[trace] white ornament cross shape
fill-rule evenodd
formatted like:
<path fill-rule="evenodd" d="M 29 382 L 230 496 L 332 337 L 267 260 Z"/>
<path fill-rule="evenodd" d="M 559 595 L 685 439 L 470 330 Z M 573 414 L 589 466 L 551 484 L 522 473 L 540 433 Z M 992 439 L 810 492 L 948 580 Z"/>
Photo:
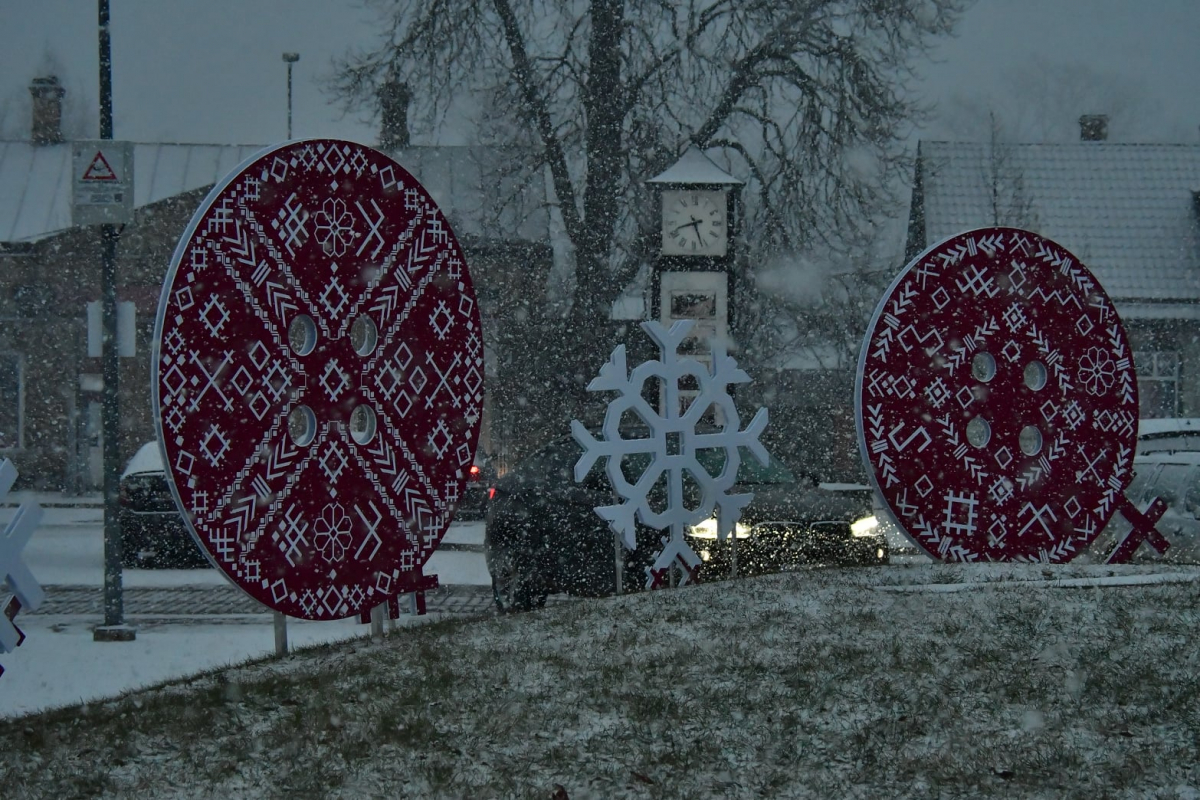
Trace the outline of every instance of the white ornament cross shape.
<path fill-rule="evenodd" d="M 15 596 L 0 613 L 0 652 L 10 652 L 21 643 L 24 637 L 14 624 L 12 619 L 18 609 L 36 610 L 45 598 L 44 591 L 23 560 L 22 551 L 40 522 L 43 513 L 41 507 L 35 503 L 26 503 L 21 505 L 16 514 L 0 536 L 0 576 Z M 17 470 L 9 460 L 5 459 L 0 465 L 0 500 L 6 497 L 18 476 Z"/>

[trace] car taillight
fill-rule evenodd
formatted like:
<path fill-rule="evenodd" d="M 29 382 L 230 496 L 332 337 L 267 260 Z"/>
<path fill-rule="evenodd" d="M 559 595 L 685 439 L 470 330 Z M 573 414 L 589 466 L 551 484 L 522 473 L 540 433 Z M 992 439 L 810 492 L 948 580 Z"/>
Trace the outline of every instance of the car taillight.
<path fill-rule="evenodd" d="M 496 487 L 489 487 L 488 492 L 488 501 L 492 500 L 495 496 L 496 492 Z"/>
<path fill-rule="evenodd" d="M 477 480 L 480 476 L 481 470 L 477 465 L 472 465 L 468 471 L 468 480 Z"/>

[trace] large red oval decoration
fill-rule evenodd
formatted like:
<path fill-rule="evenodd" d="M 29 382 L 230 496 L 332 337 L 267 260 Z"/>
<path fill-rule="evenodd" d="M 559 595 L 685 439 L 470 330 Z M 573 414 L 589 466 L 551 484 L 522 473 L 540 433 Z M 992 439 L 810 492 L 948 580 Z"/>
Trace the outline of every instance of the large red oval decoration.
<path fill-rule="evenodd" d="M 947 560 L 1068 561 L 1093 541 L 1125 497 L 1136 441 L 1138 403 L 1135 377 L 1128 340 L 1111 302 L 1090 272 L 1062 247 L 1036 234 L 1007 227 L 966 232 L 937 244 L 913 260 L 889 288 L 871 321 L 860 359 L 855 398 L 860 447 L 872 481 L 907 534 L 933 557 Z"/>
<path fill-rule="evenodd" d="M 251 158 L 211 192 L 194 216 L 176 250 L 160 301 L 153 359 L 153 398 L 166 470 L 194 537 L 232 581 L 261 602 L 290 616 L 312 619 L 346 618 L 383 602 L 420 571 L 446 531 L 476 447 L 483 396 L 483 351 L 478 310 L 461 248 L 432 198 L 411 175 L 384 154 L 351 142 L 313 138 L 270 148 Z"/>

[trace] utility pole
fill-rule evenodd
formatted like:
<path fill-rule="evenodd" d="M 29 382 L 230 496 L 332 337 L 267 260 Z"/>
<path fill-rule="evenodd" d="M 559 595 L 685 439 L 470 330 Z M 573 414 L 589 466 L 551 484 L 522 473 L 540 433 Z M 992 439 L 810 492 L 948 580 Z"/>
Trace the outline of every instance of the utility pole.
<path fill-rule="evenodd" d="M 299 58 L 299 54 L 294 52 L 283 52 L 282 59 L 287 65 L 287 138 L 289 141 L 292 137 L 292 120 L 293 116 L 292 111 L 292 75 L 293 65 Z"/>
<path fill-rule="evenodd" d="M 93 631 L 94 641 L 129 641 L 135 639 L 136 631 L 124 625 L 121 540 L 118 515 L 120 460 L 119 369 L 117 343 L 117 326 L 115 256 L 118 231 L 113 222 L 100 225 L 102 246 L 101 281 L 102 334 L 102 368 L 103 382 L 102 405 L 104 523 L 104 624 Z M 98 0 L 99 54 L 100 139 L 113 140 L 112 84 L 109 0 Z"/>

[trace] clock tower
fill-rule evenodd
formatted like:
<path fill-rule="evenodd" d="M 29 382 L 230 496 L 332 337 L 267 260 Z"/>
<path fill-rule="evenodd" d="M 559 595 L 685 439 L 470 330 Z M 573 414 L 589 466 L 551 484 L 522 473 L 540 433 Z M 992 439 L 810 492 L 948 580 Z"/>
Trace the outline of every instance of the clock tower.
<path fill-rule="evenodd" d="M 652 271 L 651 316 L 667 326 L 680 319 L 695 319 L 693 334 L 680 346 L 680 353 L 694 358 L 711 367 L 711 346 L 714 339 L 727 339 L 733 316 L 733 274 L 743 183 L 720 168 L 693 144 L 670 168 L 646 182 L 654 192 L 661 230 L 658 251 Z M 694 393 L 681 386 L 681 402 L 689 404 Z"/>

